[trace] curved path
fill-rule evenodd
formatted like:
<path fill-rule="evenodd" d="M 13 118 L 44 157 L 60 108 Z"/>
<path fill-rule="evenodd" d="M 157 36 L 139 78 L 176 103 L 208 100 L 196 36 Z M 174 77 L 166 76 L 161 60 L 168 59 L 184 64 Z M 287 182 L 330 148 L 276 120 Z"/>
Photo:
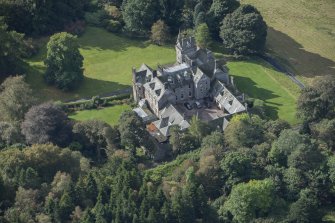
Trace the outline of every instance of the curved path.
<path fill-rule="evenodd" d="M 266 54 L 260 54 L 258 56 L 270 64 L 277 70 L 280 72 L 284 73 L 297 85 L 302 89 L 305 88 L 305 85 L 299 80 L 295 77 L 295 74 L 294 74 L 289 71 L 277 61 L 273 58 L 270 56 Z"/>

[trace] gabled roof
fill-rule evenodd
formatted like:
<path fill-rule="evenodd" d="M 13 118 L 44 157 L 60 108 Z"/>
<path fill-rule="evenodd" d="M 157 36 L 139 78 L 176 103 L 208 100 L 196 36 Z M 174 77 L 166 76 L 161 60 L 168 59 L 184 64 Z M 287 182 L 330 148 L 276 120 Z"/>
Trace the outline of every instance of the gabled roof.
<path fill-rule="evenodd" d="M 160 131 L 164 136 L 168 136 L 170 135 L 169 131 L 171 126 L 176 125 L 180 126 L 181 129 L 185 129 L 189 127 L 191 125 L 184 119 L 183 115 L 172 105 L 170 104 L 164 108 L 160 113 L 161 115 L 160 119 L 152 123 L 160 130 Z"/>
<path fill-rule="evenodd" d="M 217 81 L 213 87 L 212 94 L 215 99 L 216 102 L 230 114 L 233 114 L 241 112 L 246 110 L 246 109 L 242 103 L 228 90 L 222 82 L 218 81 Z"/>

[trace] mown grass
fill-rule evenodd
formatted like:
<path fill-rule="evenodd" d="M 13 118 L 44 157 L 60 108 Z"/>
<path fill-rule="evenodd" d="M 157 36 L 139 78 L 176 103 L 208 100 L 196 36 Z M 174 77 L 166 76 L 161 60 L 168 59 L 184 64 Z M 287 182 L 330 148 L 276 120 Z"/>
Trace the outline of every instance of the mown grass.
<path fill-rule="evenodd" d="M 117 124 L 121 113 L 127 110 L 131 110 L 130 106 L 126 104 L 122 104 L 124 105 L 114 105 L 114 106 L 101 109 L 87 110 L 79 111 L 74 113 L 69 116 L 70 118 L 78 121 L 95 120 L 100 120 L 105 122 L 113 126 Z"/>
<path fill-rule="evenodd" d="M 163 47 L 154 45 L 147 41 L 130 39 L 125 37 L 116 35 L 99 28 L 87 27 L 84 35 L 79 38 L 80 50 L 84 58 L 84 70 L 85 78 L 79 89 L 72 92 L 65 93 L 53 87 L 45 85 L 43 78 L 43 73 L 45 69 L 43 62 L 46 56 L 46 46 L 47 39 L 43 39 L 43 46 L 39 54 L 27 61 L 30 66 L 27 75 L 27 81 L 35 91 L 37 96 L 44 100 L 67 100 L 93 96 L 108 93 L 117 90 L 129 87 L 131 85 L 132 71 L 132 67 L 138 67 L 145 62 L 150 66 L 155 67 L 159 64 L 173 63 L 175 60 L 175 49 L 171 46 L 165 46 Z"/>
<path fill-rule="evenodd" d="M 270 52 L 278 58 L 302 80 L 308 84 L 317 76 L 329 75 L 335 75 L 335 0 L 244 0 L 240 0 L 244 4 L 252 4 L 261 12 L 269 27 L 267 42 L 267 47 Z"/>
<path fill-rule="evenodd" d="M 259 60 L 251 60 L 249 61 L 228 62 L 228 66 L 232 75 L 234 76 L 235 84 L 240 91 L 245 93 L 250 97 L 259 99 L 264 101 L 267 107 L 267 112 L 271 118 L 275 119 L 279 118 L 287 121 L 293 125 L 298 123 L 296 116 L 296 101 L 299 94 L 299 89 L 288 77 L 281 73 L 276 71 L 269 65 L 263 61 Z"/>
<path fill-rule="evenodd" d="M 113 34 L 99 28 L 87 27 L 85 34 L 79 38 L 80 50 L 84 58 L 85 78 L 80 88 L 72 92 L 65 93 L 53 87 L 45 85 L 43 78 L 44 67 L 43 62 L 46 55 L 46 49 L 47 37 L 41 40 L 42 49 L 38 55 L 28 61 L 29 67 L 27 76 L 27 80 L 34 90 L 37 96 L 44 100 L 67 100 L 104 94 L 110 92 L 120 89 L 130 87 L 131 83 L 131 70 L 132 66 L 139 67 L 143 62 L 155 68 L 159 64 L 173 63 L 175 60 L 175 51 L 173 46 L 160 47 L 141 40 L 135 40 Z M 246 93 L 251 97 L 258 98 L 265 101 L 269 112 L 272 118 L 281 118 L 288 121 L 293 124 L 296 123 L 295 114 L 295 102 L 298 90 L 292 82 L 284 75 L 275 71 L 265 63 L 261 61 L 251 60 L 248 62 L 229 62 L 228 65 L 232 73 L 237 77 L 236 82 L 241 91 Z M 105 110 L 79 112 L 74 118 L 81 120 L 102 116 L 104 120 L 109 121 L 108 114 L 111 114 L 109 110 Z M 215 54 L 222 57 L 220 47 L 215 47 Z M 115 123 L 113 120 L 109 123 Z"/>

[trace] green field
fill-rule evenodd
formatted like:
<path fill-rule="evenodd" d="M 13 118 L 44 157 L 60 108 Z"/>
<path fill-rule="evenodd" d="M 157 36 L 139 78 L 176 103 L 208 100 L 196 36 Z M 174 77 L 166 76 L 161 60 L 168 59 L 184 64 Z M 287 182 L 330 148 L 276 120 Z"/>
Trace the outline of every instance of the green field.
<path fill-rule="evenodd" d="M 78 121 L 93 120 L 100 120 L 105 122 L 113 126 L 113 125 L 117 124 L 121 113 L 127 110 L 129 110 L 132 108 L 128 105 L 123 104 L 125 105 L 117 105 L 110 107 L 105 108 L 96 110 L 89 110 L 79 111 L 69 116 L 70 118 Z"/>
<path fill-rule="evenodd" d="M 250 97 L 263 100 L 266 104 L 268 114 L 274 119 L 279 118 L 287 121 L 291 124 L 297 124 L 298 121 L 296 117 L 296 101 L 299 94 L 299 88 L 286 76 L 276 71 L 265 62 L 254 60 L 255 61 L 228 62 L 228 66 L 232 75 L 234 76 L 236 85 L 239 90 L 245 93 Z"/>
<path fill-rule="evenodd" d="M 306 83 L 310 83 L 316 76 L 321 76 L 330 74 L 335 75 L 335 0 L 245 0 L 241 0 L 242 3 L 254 5 L 261 12 L 269 27 L 267 42 L 267 47 L 271 54 L 275 55 L 302 80 Z"/>
<path fill-rule="evenodd" d="M 144 62 L 151 66 L 155 67 L 159 64 L 171 63 L 175 61 L 175 49 L 171 46 L 165 47 L 161 47 L 139 40 L 131 40 L 125 37 L 118 36 L 105 31 L 99 28 L 88 27 L 84 35 L 79 38 L 80 46 L 80 50 L 84 57 L 85 79 L 83 83 L 79 89 L 73 92 L 65 93 L 53 87 L 46 86 L 43 81 L 43 73 L 44 69 L 43 62 L 46 53 L 45 44 L 40 53 L 32 59 L 28 61 L 30 66 L 27 78 L 28 83 L 31 85 L 37 95 L 43 100 L 66 100 L 102 94 L 131 86 L 131 70 L 132 66 L 138 67 Z M 284 119 L 293 124 L 296 123 L 295 114 L 295 104 L 298 93 L 297 87 L 284 75 L 275 71 L 265 63 L 261 61 L 250 61 L 248 62 L 229 62 L 228 65 L 232 74 L 236 76 L 236 82 L 241 91 L 246 93 L 251 97 L 258 98 L 265 101 L 269 112 L 272 118 L 279 118 Z M 125 106 L 120 106 L 99 110 L 93 110 L 78 112 L 79 113 L 71 117 L 78 120 L 84 120 L 98 118 L 114 125 L 122 109 L 129 109 Z M 47 43 L 46 39 L 40 42 Z"/>
<path fill-rule="evenodd" d="M 30 68 L 27 77 L 27 81 L 35 91 L 37 96 L 45 100 L 65 100 L 97 95 L 110 92 L 131 86 L 131 72 L 132 67 L 138 67 L 143 63 L 155 67 L 159 64 L 173 63 L 175 60 L 175 52 L 173 46 L 163 47 L 157 46 L 141 40 L 133 40 L 113 34 L 99 28 L 88 27 L 83 36 L 79 38 L 80 50 L 84 58 L 85 79 L 79 89 L 70 93 L 65 93 L 53 87 L 46 86 L 43 81 L 43 74 L 44 70 L 43 61 L 46 55 L 45 43 L 40 53 L 29 61 Z"/>

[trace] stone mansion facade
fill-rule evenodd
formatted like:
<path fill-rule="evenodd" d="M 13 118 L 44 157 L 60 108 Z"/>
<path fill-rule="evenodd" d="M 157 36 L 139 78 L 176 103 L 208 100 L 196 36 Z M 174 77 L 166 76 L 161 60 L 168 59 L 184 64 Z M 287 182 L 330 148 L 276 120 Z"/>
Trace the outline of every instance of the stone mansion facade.
<path fill-rule="evenodd" d="M 176 63 L 172 65 L 158 66 L 158 70 L 155 70 L 144 64 L 143 64 L 139 70 L 133 69 L 133 93 L 135 102 L 142 106 L 146 106 L 154 113 L 158 120 L 153 123 L 160 131 L 164 136 L 169 136 L 169 127 L 172 125 L 179 125 L 182 129 L 190 127 L 188 121 L 177 107 L 189 103 L 191 104 L 196 102 L 199 104 L 208 101 L 212 102 L 228 116 L 237 113 L 245 111 L 245 106 L 228 90 L 227 86 L 233 85 L 233 81 L 228 73 L 228 69 L 217 61 L 210 50 L 198 48 L 193 37 L 182 37 L 179 33 L 176 46 Z"/>

